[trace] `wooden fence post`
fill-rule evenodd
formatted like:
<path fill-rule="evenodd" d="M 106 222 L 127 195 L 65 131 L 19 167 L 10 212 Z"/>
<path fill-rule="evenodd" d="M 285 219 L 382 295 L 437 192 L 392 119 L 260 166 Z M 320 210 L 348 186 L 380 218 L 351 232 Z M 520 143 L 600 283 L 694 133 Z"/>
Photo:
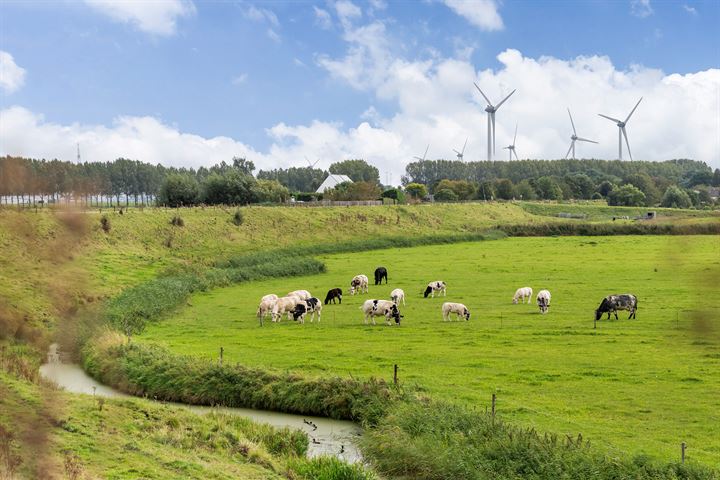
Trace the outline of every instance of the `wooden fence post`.
<path fill-rule="evenodd" d="M 220 347 L 220 351 L 219 364 L 221 366 L 223 365 L 223 361 L 224 347 Z"/>
<path fill-rule="evenodd" d="M 396 363 L 394 366 L 394 374 L 393 378 L 394 384 L 395 385 L 397 386 L 398 382 L 398 366 Z"/>
<path fill-rule="evenodd" d="M 681 463 L 683 463 L 684 465 L 685 459 L 686 443 L 682 441 L 681 446 Z"/>
<path fill-rule="evenodd" d="M 496 410 L 496 394 L 493 393 L 492 395 L 491 412 L 491 413 L 493 420 L 494 421 Z"/>

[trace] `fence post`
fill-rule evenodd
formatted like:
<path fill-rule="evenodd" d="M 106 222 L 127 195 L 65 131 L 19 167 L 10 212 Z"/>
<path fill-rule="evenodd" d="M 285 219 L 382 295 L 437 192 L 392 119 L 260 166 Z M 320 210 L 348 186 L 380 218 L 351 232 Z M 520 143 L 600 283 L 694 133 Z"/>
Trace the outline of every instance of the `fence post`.
<path fill-rule="evenodd" d="M 491 414 L 494 422 L 496 410 L 496 394 L 493 393 L 492 395 L 491 412 Z"/>
<path fill-rule="evenodd" d="M 223 365 L 223 361 L 224 347 L 220 347 L 220 351 L 219 364 L 221 366 Z"/>
<path fill-rule="evenodd" d="M 500 312 L 500 326 L 501 330 L 503 326 L 503 319 L 502 312 Z"/>
<path fill-rule="evenodd" d="M 682 441 L 681 446 L 681 463 L 683 463 L 684 465 L 685 459 L 686 443 Z"/>
<path fill-rule="evenodd" d="M 394 374 L 393 378 L 394 384 L 395 385 L 397 386 L 398 382 L 398 366 L 396 363 L 394 366 Z"/>

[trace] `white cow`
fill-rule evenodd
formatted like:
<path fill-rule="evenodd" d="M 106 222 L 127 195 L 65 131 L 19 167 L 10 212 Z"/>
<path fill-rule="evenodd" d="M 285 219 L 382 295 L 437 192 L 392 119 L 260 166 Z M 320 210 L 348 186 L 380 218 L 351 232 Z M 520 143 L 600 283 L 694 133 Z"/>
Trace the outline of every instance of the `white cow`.
<path fill-rule="evenodd" d="M 279 322 L 281 319 L 283 314 L 287 313 L 288 319 L 289 321 L 291 318 L 292 312 L 297 304 L 303 301 L 303 300 L 293 294 L 292 296 L 288 296 L 279 298 L 276 302 L 272 309 L 272 322 Z"/>
<path fill-rule="evenodd" d="M 446 296 L 446 283 L 443 281 L 433 281 L 428 284 L 424 292 L 424 297 L 427 298 L 429 294 L 433 299 L 435 292 L 438 292 L 438 295 L 443 292 L 443 296 Z"/>
<path fill-rule="evenodd" d="M 309 291 L 305 290 L 298 290 L 290 292 L 285 296 L 296 296 L 302 300 L 306 300 L 312 297 L 311 293 Z"/>
<path fill-rule="evenodd" d="M 400 300 L 402 300 L 403 305 L 405 306 L 405 295 L 403 290 L 399 288 L 395 288 L 390 294 L 391 299 L 394 303 L 399 305 Z"/>
<path fill-rule="evenodd" d="M 355 276 L 352 280 L 350 284 L 350 294 L 354 295 L 357 290 L 359 294 L 360 293 L 368 293 L 368 285 L 369 281 L 367 275 L 360 274 Z"/>
<path fill-rule="evenodd" d="M 400 314 L 396 304 L 393 301 L 372 299 L 373 300 L 366 300 L 361 308 L 365 316 L 364 322 L 367 325 L 369 319 L 372 319 L 372 324 L 376 326 L 375 317 L 378 316 L 384 316 L 386 319 L 387 325 L 391 325 L 391 318 L 395 320 L 395 323 L 399 325 L 402 317 Z"/>
<path fill-rule="evenodd" d="M 548 312 L 550 304 L 551 296 L 550 292 L 547 290 L 541 290 L 537 295 L 536 300 L 537 298 L 537 304 L 540 309 L 541 314 L 544 314 Z"/>
<path fill-rule="evenodd" d="M 257 311 L 257 317 L 262 320 L 269 314 L 270 314 L 278 298 L 278 296 L 274 294 L 269 294 L 262 297 Z"/>
<path fill-rule="evenodd" d="M 470 317 L 470 312 L 464 304 L 459 303 L 445 302 L 442 306 L 443 321 L 448 321 L 450 314 L 455 313 L 458 320 L 463 316 L 467 322 Z"/>
<path fill-rule="evenodd" d="M 533 296 L 533 291 L 531 287 L 525 287 L 521 288 L 518 288 L 515 293 L 512 300 L 513 304 L 523 303 L 525 303 L 525 299 L 527 298 L 527 303 L 529 304 L 531 300 L 532 294 Z"/>

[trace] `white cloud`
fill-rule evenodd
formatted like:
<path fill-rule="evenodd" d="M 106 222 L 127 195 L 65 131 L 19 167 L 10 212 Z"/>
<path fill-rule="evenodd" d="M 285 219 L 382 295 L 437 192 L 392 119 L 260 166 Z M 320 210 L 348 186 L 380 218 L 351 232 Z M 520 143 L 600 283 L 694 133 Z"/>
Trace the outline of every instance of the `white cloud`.
<path fill-rule="evenodd" d="M 630 0 L 631 12 L 634 16 L 641 18 L 645 18 L 655 13 L 650 4 L 650 0 Z"/>
<path fill-rule="evenodd" d="M 16 64 L 13 57 L 10 53 L 0 50 L 0 88 L 7 94 L 13 93 L 23 86 L 26 74 L 26 70 Z"/>
<path fill-rule="evenodd" d="M 444 4 L 451 9 L 457 14 L 465 18 L 468 22 L 484 31 L 493 31 L 502 30 L 504 27 L 502 19 L 498 11 L 498 3 L 494 0 L 443 0 Z"/>
<path fill-rule="evenodd" d="M 275 13 L 270 10 L 262 8 L 258 8 L 254 6 L 250 6 L 244 13 L 246 18 L 257 22 L 261 22 L 266 21 L 277 28 L 280 24 L 279 21 Z"/>
<path fill-rule="evenodd" d="M 693 15 L 697 15 L 697 11 L 696 8 L 693 7 L 686 4 L 683 4 L 682 6 L 685 11 Z"/>
<path fill-rule="evenodd" d="M 328 30 L 332 27 L 332 22 L 330 13 L 326 10 L 313 6 L 315 17 L 315 24 L 323 29 Z"/>
<path fill-rule="evenodd" d="M 193 16 L 196 12 L 194 4 L 189 0 L 155 0 L 150 2 L 126 0 L 85 0 L 85 3 L 99 12 L 119 22 L 132 24 L 140 30 L 148 33 L 167 36 L 175 34 L 177 18 Z"/>
<path fill-rule="evenodd" d="M 240 85 L 246 82 L 248 78 L 248 74 L 246 73 L 242 73 L 232 79 L 232 84 L 236 85 Z"/>
<path fill-rule="evenodd" d="M 385 10 L 387 7 L 387 2 L 384 0 L 369 0 L 369 3 L 373 10 Z"/>
<path fill-rule="evenodd" d="M 350 24 L 353 19 L 358 18 L 362 16 L 362 10 L 356 5 L 349 0 L 340 0 L 335 3 L 335 9 L 341 23 L 346 29 Z"/>
<path fill-rule="evenodd" d="M 294 58 L 293 60 L 293 64 L 298 67 L 306 67 L 307 65 L 301 60 L 297 58 Z"/>
<path fill-rule="evenodd" d="M 277 43 L 281 43 L 281 38 L 279 34 L 274 30 L 272 28 L 268 28 L 266 34 L 273 42 Z"/>

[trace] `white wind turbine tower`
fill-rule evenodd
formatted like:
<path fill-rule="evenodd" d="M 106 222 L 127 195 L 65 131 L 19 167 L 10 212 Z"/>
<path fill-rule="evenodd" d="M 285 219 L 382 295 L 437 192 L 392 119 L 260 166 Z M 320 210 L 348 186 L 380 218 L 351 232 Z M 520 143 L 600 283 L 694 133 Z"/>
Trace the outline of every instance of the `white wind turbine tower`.
<path fill-rule="evenodd" d="M 466 136 L 466 140 L 464 145 L 461 151 L 458 151 L 454 149 L 453 150 L 456 154 L 459 161 L 463 161 L 464 159 L 464 151 L 466 147 L 468 139 Z"/>
<path fill-rule="evenodd" d="M 519 159 L 515 150 L 515 143 L 517 134 L 517 130 L 518 124 L 516 123 L 515 135 L 514 136 L 512 144 L 502 148 L 504 149 L 508 149 L 509 151 L 509 160 L 512 161 L 513 153 L 515 156 L 516 160 L 520 160 Z"/>
<path fill-rule="evenodd" d="M 630 158 L 632 161 L 632 155 L 630 149 L 628 138 L 625 127 L 626 127 L 627 123 L 634 112 L 643 98 L 642 96 L 640 99 L 627 117 L 624 121 L 619 120 L 602 114 L 598 114 L 598 115 L 616 123 L 619 128 L 619 137 L 618 142 L 619 152 L 618 156 L 619 160 L 622 160 L 622 140 L 623 136 L 624 136 Z"/>
<path fill-rule="evenodd" d="M 573 120 L 569 109 L 568 107 L 568 112 L 570 119 L 573 131 L 573 133 L 570 138 L 571 138 L 571 144 L 567 153 L 564 158 L 567 159 L 569 154 L 572 152 L 572 159 L 575 160 L 575 142 L 580 141 L 598 144 L 598 142 L 588 139 L 582 138 L 577 136 L 577 134 Z"/>
<path fill-rule="evenodd" d="M 487 103 L 485 110 L 488 114 L 488 160 L 492 160 L 492 156 L 495 151 L 495 113 L 500 107 L 516 90 L 514 90 L 501 101 L 497 105 L 493 106 L 489 99 L 482 91 L 476 83 L 474 84 Z"/>
<path fill-rule="evenodd" d="M 412 157 L 420 161 L 424 161 L 426 158 L 427 153 L 429 149 L 429 143 L 426 148 L 426 150 L 422 157 L 417 156 Z"/>

